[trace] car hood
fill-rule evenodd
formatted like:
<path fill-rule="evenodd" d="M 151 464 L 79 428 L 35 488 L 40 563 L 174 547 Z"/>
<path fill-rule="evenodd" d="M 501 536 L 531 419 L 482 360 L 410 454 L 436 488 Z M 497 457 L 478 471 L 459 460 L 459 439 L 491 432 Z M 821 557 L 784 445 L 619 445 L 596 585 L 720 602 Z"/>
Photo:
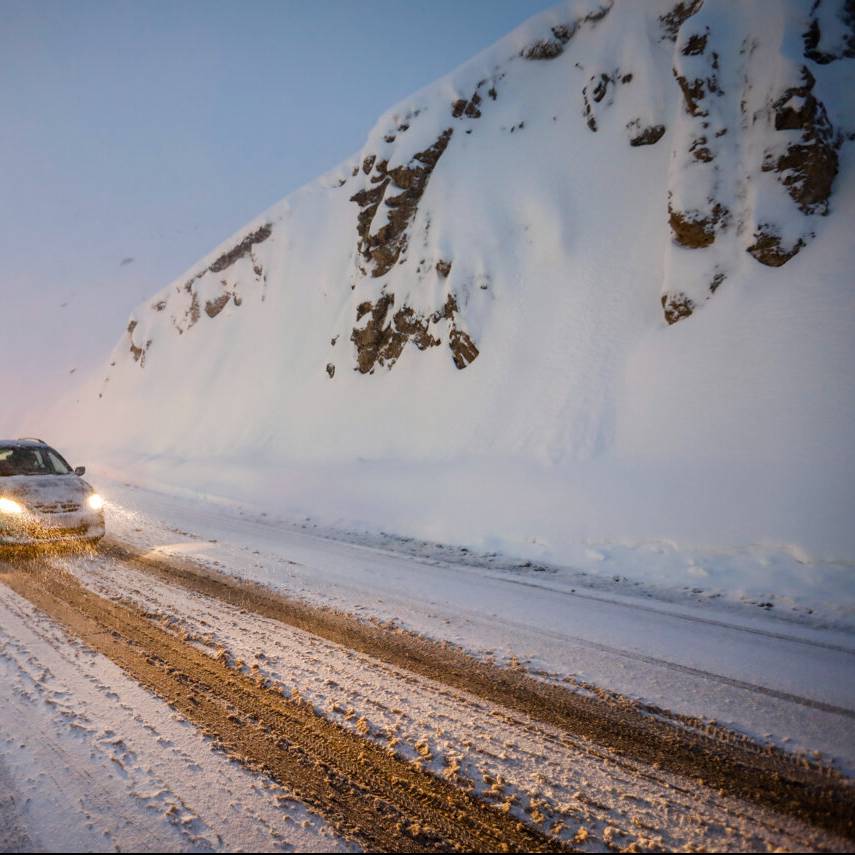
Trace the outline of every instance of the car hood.
<path fill-rule="evenodd" d="M 54 502 L 82 502 L 93 490 L 85 481 L 75 475 L 55 475 L 53 476 L 14 476 L 0 477 L 0 496 L 18 500 L 25 505 L 29 502 L 49 503 Z"/>

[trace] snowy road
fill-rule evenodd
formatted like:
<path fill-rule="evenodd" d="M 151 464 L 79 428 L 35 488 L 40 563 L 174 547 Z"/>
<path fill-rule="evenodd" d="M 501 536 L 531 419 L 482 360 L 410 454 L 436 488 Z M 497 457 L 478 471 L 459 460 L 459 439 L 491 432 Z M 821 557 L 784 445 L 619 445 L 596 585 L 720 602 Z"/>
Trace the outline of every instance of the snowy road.
<path fill-rule="evenodd" d="M 210 568 L 263 583 L 278 591 L 365 616 L 396 622 L 423 635 L 456 643 L 474 654 L 506 664 L 516 661 L 532 672 L 581 681 L 689 716 L 702 716 L 792 751 L 820 752 L 850 772 L 855 770 L 855 634 L 776 616 L 756 607 L 693 601 L 678 591 L 651 589 L 561 569 L 543 571 L 494 556 L 474 556 L 463 550 L 399 540 L 390 536 L 349 535 L 276 520 L 242 509 L 114 484 L 105 485 L 112 499 L 111 530 L 122 540 L 154 554 L 186 556 Z"/>
<path fill-rule="evenodd" d="M 0 848 L 147 848 L 213 850 L 241 848 L 313 850 L 370 845 L 402 833 L 410 843 L 487 848 L 490 839 L 530 848 L 546 838 L 594 851 L 613 846 L 742 850 L 846 848 L 843 839 L 774 806 L 775 788 L 764 795 L 766 768 L 831 804 L 838 831 L 853 803 L 851 784 L 750 750 L 698 716 L 822 752 L 853 763 L 853 642 L 846 634 L 750 614 L 620 593 L 594 579 L 589 587 L 529 568 L 484 565 L 462 553 L 452 559 L 392 541 L 354 542 L 221 507 L 119 487 L 111 492 L 111 529 L 122 538 L 94 554 L 0 560 L 0 691 L 3 707 L 0 753 Z M 480 817 L 480 804 L 493 804 L 481 838 L 454 840 L 436 806 L 405 811 L 392 791 L 376 789 L 411 771 L 428 805 L 436 796 L 434 780 L 475 801 L 456 808 Z M 229 729 L 232 714 L 276 735 L 273 745 L 302 745 L 286 721 L 297 709 L 313 727 L 332 727 L 320 741 L 300 748 L 316 764 L 350 781 L 330 805 L 323 778 L 302 779 L 268 743 Z M 371 791 L 405 819 L 369 830 L 356 794 Z M 618 691 L 676 712 L 653 719 Z M 260 687 L 281 699 L 238 710 Z M 524 821 L 534 837 L 518 840 L 502 818 Z M 259 580 L 283 596 L 235 580 L 231 576 Z M 338 757 L 368 756 L 348 772 Z M 722 769 L 702 757 L 718 744 Z M 188 694 L 173 674 L 185 674 L 195 687 Z M 677 769 L 681 750 L 697 765 Z M 331 604 L 367 621 L 329 610 Z"/>

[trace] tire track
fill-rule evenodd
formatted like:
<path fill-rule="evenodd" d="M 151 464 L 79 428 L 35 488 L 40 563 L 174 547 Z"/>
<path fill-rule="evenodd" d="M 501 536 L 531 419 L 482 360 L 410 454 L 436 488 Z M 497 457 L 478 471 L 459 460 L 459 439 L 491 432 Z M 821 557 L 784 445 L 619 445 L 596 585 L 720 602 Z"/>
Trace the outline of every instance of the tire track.
<path fill-rule="evenodd" d="M 632 759 L 704 784 L 728 794 L 800 819 L 832 833 L 855 840 L 855 790 L 851 782 L 830 769 L 809 763 L 721 728 L 710 728 L 707 723 L 594 690 L 581 692 L 546 683 L 521 672 L 478 661 L 457 648 L 392 627 L 362 621 L 351 615 L 318 607 L 287 597 L 259 584 L 206 569 L 187 560 L 154 558 L 113 540 L 103 548 L 106 555 L 164 581 L 268 617 L 380 660 L 471 694 L 552 725 Z"/>
<path fill-rule="evenodd" d="M 156 693 L 238 759 L 286 784 L 296 797 L 325 815 L 341 832 L 375 851 L 560 851 L 563 844 L 490 807 L 460 789 L 401 760 L 317 714 L 309 705 L 287 699 L 258 681 L 238 673 L 149 622 L 138 609 L 110 601 L 85 588 L 71 576 L 39 560 L 29 569 L 0 574 L 0 579 L 93 648 L 111 659 L 140 683 Z"/>

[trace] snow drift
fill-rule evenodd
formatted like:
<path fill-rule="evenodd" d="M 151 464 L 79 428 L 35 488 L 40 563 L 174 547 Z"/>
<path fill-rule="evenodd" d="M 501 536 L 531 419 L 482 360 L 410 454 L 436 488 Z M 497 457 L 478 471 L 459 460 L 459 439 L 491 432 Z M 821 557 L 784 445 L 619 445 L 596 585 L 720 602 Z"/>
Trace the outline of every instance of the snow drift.
<path fill-rule="evenodd" d="M 855 293 L 852 268 L 855 11 L 851 2 L 579 1 L 540 14 L 456 71 L 388 111 L 354 158 L 273 207 L 136 310 L 104 370 L 57 412 L 55 438 L 92 458 L 137 465 L 151 480 L 412 534 L 573 559 L 579 543 L 664 541 L 729 548 L 759 543 L 780 544 L 801 560 L 854 560 Z"/>

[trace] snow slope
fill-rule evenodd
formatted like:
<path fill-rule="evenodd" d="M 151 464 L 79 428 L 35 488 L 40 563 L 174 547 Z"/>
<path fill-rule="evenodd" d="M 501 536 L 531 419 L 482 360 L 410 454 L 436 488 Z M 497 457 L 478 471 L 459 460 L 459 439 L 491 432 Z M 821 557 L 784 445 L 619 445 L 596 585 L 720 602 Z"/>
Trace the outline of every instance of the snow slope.
<path fill-rule="evenodd" d="M 311 513 L 327 522 L 393 528 L 401 533 L 571 561 L 587 543 L 635 547 L 652 541 L 739 551 L 761 546 L 795 557 L 807 588 L 817 561 L 849 577 L 855 557 L 853 425 L 855 421 L 855 298 L 851 225 L 855 216 L 852 6 L 838 0 L 769 2 L 572 0 L 536 17 L 465 65 L 387 112 L 354 158 L 262 214 L 135 312 L 106 366 L 49 416 L 31 412 L 17 431 L 45 433 L 76 454 L 109 462 L 130 476 L 266 505 L 286 514 Z"/>

